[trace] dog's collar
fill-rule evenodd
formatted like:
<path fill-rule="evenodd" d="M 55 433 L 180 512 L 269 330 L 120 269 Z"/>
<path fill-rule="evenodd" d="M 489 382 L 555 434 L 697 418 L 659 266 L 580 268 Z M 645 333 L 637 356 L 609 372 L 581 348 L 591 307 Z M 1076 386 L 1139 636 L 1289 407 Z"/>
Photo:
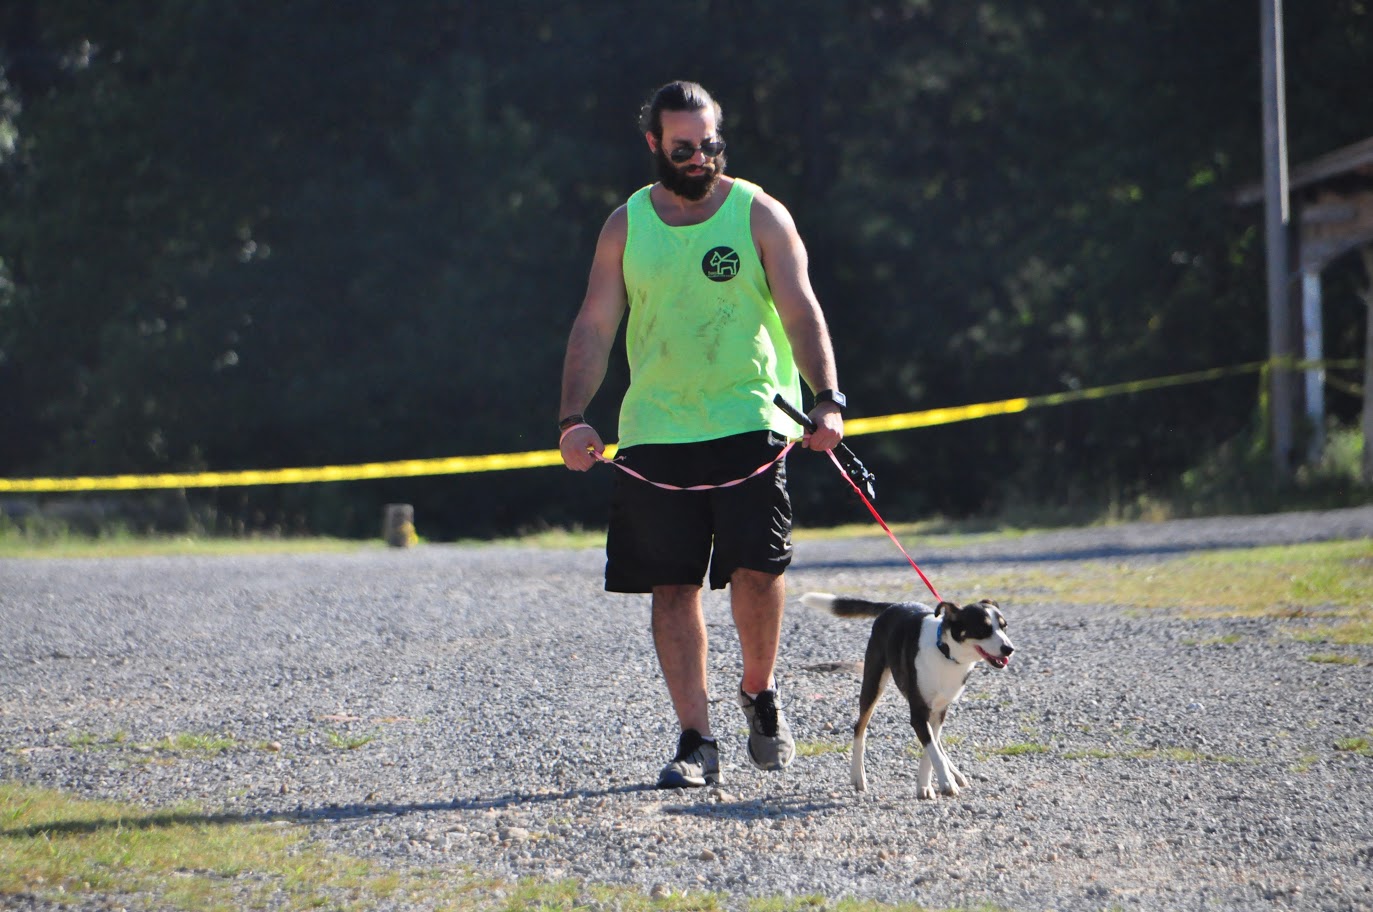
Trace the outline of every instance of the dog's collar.
<path fill-rule="evenodd" d="M 943 637 L 944 629 L 944 622 L 942 618 L 938 624 L 936 636 L 936 645 L 939 651 L 950 661 L 957 662 L 952 656 L 949 647 L 944 641 Z"/>

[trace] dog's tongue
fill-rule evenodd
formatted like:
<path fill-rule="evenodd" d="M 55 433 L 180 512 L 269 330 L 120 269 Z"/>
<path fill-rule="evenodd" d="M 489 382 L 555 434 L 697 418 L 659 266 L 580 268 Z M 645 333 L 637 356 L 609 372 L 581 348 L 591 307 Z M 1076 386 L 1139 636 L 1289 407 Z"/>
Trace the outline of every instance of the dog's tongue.
<path fill-rule="evenodd" d="M 1004 669 L 1009 663 L 1010 657 L 993 656 L 978 646 L 978 651 L 987 662 L 997 669 Z"/>

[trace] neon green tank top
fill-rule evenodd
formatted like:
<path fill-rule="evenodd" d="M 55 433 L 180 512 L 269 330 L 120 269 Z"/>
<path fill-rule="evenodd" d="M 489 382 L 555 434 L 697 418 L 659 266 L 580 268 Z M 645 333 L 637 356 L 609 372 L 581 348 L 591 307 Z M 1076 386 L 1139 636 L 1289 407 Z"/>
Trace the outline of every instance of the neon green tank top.
<path fill-rule="evenodd" d="M 778 391 L 800 406 L 800 378 L 752 237 L 750 218 L 754 197 L 761 190 L 754 184 L 735 178 L 724 203 L 711 218 L 700 224 L 671 228 L 656 214 L 645 186 L 627 200 L 628 226 L 623 268 L 629 310 L 626 345 L 631 380 L 620 410 L 619 445 L 694 442 L 769 428 L 785 436 L 798 436 L 801 429 L 772 403 Z"/>

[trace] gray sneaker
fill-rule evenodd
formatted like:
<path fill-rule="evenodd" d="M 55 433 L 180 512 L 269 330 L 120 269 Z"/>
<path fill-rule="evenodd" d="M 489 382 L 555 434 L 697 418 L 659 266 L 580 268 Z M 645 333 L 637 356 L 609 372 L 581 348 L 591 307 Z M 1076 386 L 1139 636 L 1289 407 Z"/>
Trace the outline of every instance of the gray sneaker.
<path fill-rule="evenodd" d="M 680 734 L 676 756 L 660 772 L 657 787 L 661 789 L 695 787 L 718 784 L 720 780 L 718 750 L 715 740 L 706 740 L 695 729 L 687 729 Z"/>
<path fill-rule="evenodd" d="M 754 766 L 762 770 L 780 770 L 789 765 L 795 756 L 795 747 L 789 724 L 784 713 L 778 704 L 778 692 L 774 689 L 765 690 L 752 700 L 741 688 L 738 695 L 738 701 L 749 722 L 748 755 Z"/>

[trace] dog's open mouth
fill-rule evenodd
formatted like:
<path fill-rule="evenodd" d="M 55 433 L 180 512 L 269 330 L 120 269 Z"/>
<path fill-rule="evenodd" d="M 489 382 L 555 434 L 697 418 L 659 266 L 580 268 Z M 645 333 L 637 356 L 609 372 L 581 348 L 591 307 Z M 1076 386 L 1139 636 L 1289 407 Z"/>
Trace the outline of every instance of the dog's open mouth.
<path fill-rule="evenodd" d="M 1010 658 L 1001 656 L 994 656 L 978 646 L 976 649 L 985 661 L 997 669 L 1003 669 L 1009 664 Z"/>

